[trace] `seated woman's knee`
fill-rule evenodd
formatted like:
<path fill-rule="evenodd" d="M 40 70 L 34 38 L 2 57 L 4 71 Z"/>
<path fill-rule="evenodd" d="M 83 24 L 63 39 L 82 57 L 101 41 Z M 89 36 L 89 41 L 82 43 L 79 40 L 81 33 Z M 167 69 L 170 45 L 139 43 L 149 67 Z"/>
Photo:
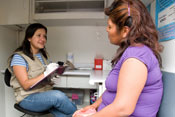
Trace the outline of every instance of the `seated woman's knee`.
<path fill-rule="evenodd" d="M 54 90 L 51 95 L 57 99 L 62 100 L 63 100 L 68 97 L 62 92 L 58 90 Z"/>

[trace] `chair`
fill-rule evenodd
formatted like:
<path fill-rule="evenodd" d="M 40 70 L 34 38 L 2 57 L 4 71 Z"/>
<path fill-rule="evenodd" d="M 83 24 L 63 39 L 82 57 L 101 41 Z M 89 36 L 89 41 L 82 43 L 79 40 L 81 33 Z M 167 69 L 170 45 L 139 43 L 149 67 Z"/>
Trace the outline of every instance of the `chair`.
<path fill-rule="evenodd" d="M 15 103 L 14 106 L 14 108 L 23 113 L 24 113 L 21 117 L 25 116 L 26 114 L 29 115 L 34 116 L 38 116 L 45 115 L 51 113 L 49 111 L 37 112 L 30 111 L 25 109 L 21 107 L 20 106 L 19 104 Z M 5 83 L 9 88 L 10 86 L 10 84 L 11 74 L 7 68 L 5 71 L 4 78 Z"/>
<path fill-rule="evenodd" d="M 162 101 L 160 106 L 159 111 L 157 115 L 157 117 L 175 117 L 175 90 L 174 92 L 175 86 L 175 73 L 172 73 L 163 71 L 162 74 L 163 72 L 163 78 L 162 76 L 164 89 L 163 94 Z"/>

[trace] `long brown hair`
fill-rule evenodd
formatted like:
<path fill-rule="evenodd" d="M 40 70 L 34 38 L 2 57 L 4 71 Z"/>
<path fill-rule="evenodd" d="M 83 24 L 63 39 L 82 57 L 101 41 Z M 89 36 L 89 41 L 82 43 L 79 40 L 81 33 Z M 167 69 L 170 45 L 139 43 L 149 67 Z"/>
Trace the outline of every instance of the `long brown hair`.
<path fill-rule="evenodd" d="M 161 52 L 163 47 L 159 44 L 158 39 L 158 34 L 154 23 L 149 13 L 143 3 L 139 0 L 115 0 L 111 5 L 110 7 L 105 9 L 105 14 L 111 19 L 114 24 L 116 24 L 118 30 L 120 31 L 124 26 L 128 26 L 130 29 L 130 31 L 127 36 L 121 43 L 117 51 L 116 55 L 112 61 L 112 65 L 115 65 L 118 61 L 128 46 L 133 46 L 138 43 L 143 44 L 149 47 L 154 53 L 159 62 L 159 65 L 162 66 L 162 62 L 161 57 L 159 53 Z"/>
<path fill-rule="evenodd" d="M 33 60 L 34 60 L 33 54 L 31 50 L 31 46 L 29 41 L 28 39 L 32 37 L 38 29 L 44 29 L 47 34 L 47 28 L 43 25 L 39 23 L 32 23 L 34 24 L 30 24 L 27 28 L 25 33 L 25 37 L 23 41 L 21 46 L 16 49 L 15 52 L 21 51 L 26 55 Z M 47 59 L 48 58 L 48 54 L 45 47 L 42 49 L 40 49 L 41 54 Z"/>

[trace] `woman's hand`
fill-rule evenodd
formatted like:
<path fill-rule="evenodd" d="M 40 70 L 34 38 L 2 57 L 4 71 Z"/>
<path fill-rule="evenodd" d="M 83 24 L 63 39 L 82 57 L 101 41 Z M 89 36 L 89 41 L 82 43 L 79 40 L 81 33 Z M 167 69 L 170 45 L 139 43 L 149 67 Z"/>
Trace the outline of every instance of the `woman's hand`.
<path fill-rule="evenodd" d="M 49 63 L 51 64 L 47 65 L 46 70 L 44 72 L 44 77 L 48 76 L 48 75 L 54 71 L 55 69 L 59 67 L 60 66 L 56 63 Z"/>
<path fill-rule="evenodd" d="M 73 115 L 73 117 L 81 117 L 83 116 L 79 114 L 81 113 L 84 113 L 88 111 L 89 110 L 96 110 L 96 108 L 94 106 L 90 105 L 88 106 L 87 106 L 81 109 L 76 111 Z M 88 117 L 90 117 L 89 115 Z M 94 114 L 94 111 L 93 112 Z"/>

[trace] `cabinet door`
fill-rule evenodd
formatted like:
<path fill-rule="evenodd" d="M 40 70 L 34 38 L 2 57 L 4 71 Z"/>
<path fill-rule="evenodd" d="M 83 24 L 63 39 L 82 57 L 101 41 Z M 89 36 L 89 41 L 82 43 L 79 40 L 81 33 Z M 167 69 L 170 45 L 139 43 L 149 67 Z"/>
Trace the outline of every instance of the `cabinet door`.
<path fill-rule="evenodd" d="M 66 76 L 62 76 L 58 78 L 55 78 L 54 81 L 54 87 L 56 87 L 60 88 L 61 87 L 66 88 L 66 83 L 67 85 L 66 80 L 67 82 Z"/>
<path fill-rule="evenodd" d="M 51 20 L 62 19 L 103 19 L 105 18 L 104 13 L 105 0 L 32 0 L 34 1 L 32 5 L 32 9 L 33 14 L 32 16 L 34 20 L 48 20 L 53 19 Z"/>
<path fill-rule="evenodd" d="M 21 24 L 27 24 L 29 21 L 29 0 L 1 0 L 0 7 L 0 25 L 6 25 Z"/>
<path fill-rule="evenodd" d="M 67 79 L 67 87 L 70 88 L 79 88 L 92 89 L 96 89 L 96 86 L 94 85 L 90 85 L 89 82 L 89 77 L 87 76 L 88 77 L 84 76 L 68 76 Z"/>

